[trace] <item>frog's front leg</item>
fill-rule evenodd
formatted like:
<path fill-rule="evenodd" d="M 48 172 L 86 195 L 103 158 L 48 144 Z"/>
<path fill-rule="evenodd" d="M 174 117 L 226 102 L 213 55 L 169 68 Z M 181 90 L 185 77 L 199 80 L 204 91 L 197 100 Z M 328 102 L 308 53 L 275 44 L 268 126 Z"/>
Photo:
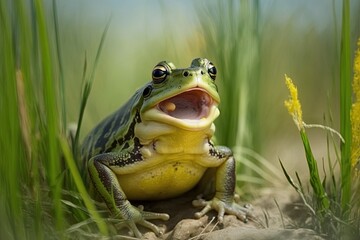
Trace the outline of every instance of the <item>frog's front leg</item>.
<path fill-rule="evenodd" d="M 112 169 L 113 168 L 120 167 L 115 164 L 123 161 L 132 156 L 128 153 L 124 154 L 118 153 L 104 153 L 91 158 L 88 163 L 88 169 L 90 177 L 97 191 L 105 202 L 109 209 L 115 217 L 118 217 L 124 220 L 128 228 L 133 232 L 136 237 L 141 237 L 141 234 L 136 225 L 139 224 L 144 226 L 150 229 L 159 235 L 160 231 L 158 227 L 147 220 L 155 219 L 168 220 L 170 216 L 167 214 L 155 213 L 143 211 L 142 207 L 137 208 L 131 205 L 120 185 L 115 174 Z"/>
<path fill-rule="evenodd" d="M 212 209 L 218 211 L 218 221 L 222 223 L 224 214 L 226 213 L 231 215 L 235 215 L 237 218 L 246 222 L 249 216 L 251 217 L 250 208 L 248 207 L 243 207 L 237 204 L 234 199 L 236 180 L 236 175 L 235 160 L 231 151 L 229 148 L 220 146 L 213 149 L 212 154 L 219 160 L 224 159 L 223 163 L 216 169 L 215 180 L 215 195 L 212 200 L 208 201 L 202 199 L 198 199 L 193 201 L 193 205 L 196 207 L 203 207 L 203 209 L 195 214 L 195 218 L 199 218 L 203 216 Z"/>

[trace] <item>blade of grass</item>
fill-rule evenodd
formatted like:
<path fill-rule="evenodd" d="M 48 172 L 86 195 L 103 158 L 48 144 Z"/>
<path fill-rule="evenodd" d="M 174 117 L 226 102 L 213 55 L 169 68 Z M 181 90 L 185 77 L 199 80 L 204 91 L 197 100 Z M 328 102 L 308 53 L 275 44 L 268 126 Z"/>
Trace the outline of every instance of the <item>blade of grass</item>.
<path fill-rule="evenodd" d="M 283 213 L 280 207 L 280 206 L 275 198 L 273 199 L 280 214 L 281 222 L 284 229 L 286 228 L 284 218 Z"/>
<path fill-rule="evenodd" d="M 97 49 L 97 51 L 93 67 L 92 66 L 92 71 L 89 78 L 85 83 L 81 96 L 81 102 L 78 120 L 77 127 L 76 135 L 75 136 L 73 152 L 74 152 L 74 156 L 78 156 L 77 150 L 78 150 L 79 143 L 79 139 L 82 122 L 84 113 L 88 98 L 90 94 L 92 85 L 95 77 L 95 71 L 97 67 L 103 47 L 106 37 L 108 29 L 110 25 L 110 20 L 112 19 L 109 19 L 109 20 L 103 31 L 99 45 Z M 87 63 L 87 62 L 85 59 L 84 66 L 84 76 L 87 74 L 85 74 Z"/>
<path fill-rule="evenodd" d="M 304 188 L 303 187 L 302 182 L 298 173 L 299 172 L 295 172 L 296 178 L 298 182 L 298 185 L 302 193 L 303 191 L 304 193 Z"/>
<path fill-rule="evenodd" d="M 49 39 L 44 12 L 43 5 L 41 0 L 35 0 L 34 5 L 36 16 L 36 21 L 38 32 L 38 37 L 41 60 L 41 66 L 43 81 L 43 98 L 46 115 L 46 133 L 45 133 L 47 145 L 47 173 L 50 187 L 52 191 L 53 208 L 55 217 L 55 226 L 58 231 L 64 228 L 64 224 L 63 213 L 61 203 L 61 192 L 62 182 L 59 177 L 61 168 L 60 163 L 60 154 L 57 139 L 57 135 L 59 131 L 58 120 L 58 108 L 56 98 L 57 95 L 55 89 L 53 78 L 53 68 L 49 43 Z"/>
<path fill-rule="evenodd" d="M 326 211 L 329 207 L 329 201 L 323 186 L 320 178 L 319 173 L 317 166 L 317 162 L 314 157 L 311 148 L 308 138 L 306 134 L 305 130 L 301 129 L 300 132 L 301 137 L 305 151 L 307 161 L 310 174 L 310 183 L 317 198 L 318 203 L 320 204 L 319 207 L 320 212 L 322 212 Z"/>
<path fill-rule="evenodd" d="M 281 167 L 286 178 L 290 184 L 299 194 L 304 204 L 310 211 L 313 215 L 314 216 L 316 216 L 316 212 L 315 211 L 312 207 L 306 200 L 302 187 L 300 187 L 295 183 L 291 177 L 287 172 L 281 161 L 282 160 L 279 160 Z"/>
<path fill-rule="evenodd" d="M 66 113 L 65 90 L 64 72 L 63 67 L 62 56 L 61 52 L 60 39 L 60 33 L 58 16 L 57 5 L 56 0 L 52 1 L 53 6 L 52 10 L 53 10 L 54 27 L 55 37 L 55 42 L 57 58 L 57 61 L 59 69 L 59 94 L 61 110 L 62 121 L 60 122 L 64 125 L 62 126 L 63 128 L 62 130 L 64 133 L 67 128 L 66 125 L 67 120 Z"/>
<path fill-rule="evenodd" d="M 19 177 L 20 165 L 20 161 L 23 160 L 20 136 L 21 136 L 17 108 L 15 65 L 14 51 L 14 42 L 11 21 L 11 12 L 7 1 L 0 1 L 0 26 L 1 30 L 0 47 L 1 60 L 0 61 L 0 79 L 1 83 L 0 94 L 0 105 L 1 113 L 0 123 L 2 127 L 0 141 L 0 146 L 1 158 L 5 160 L 0 162 L 0 185 L 2 192 L 0 199 L 0 215 L 2 223 L 0 229 L 3 234 L 3 238 L 25 239 L 25 232 L 24 217 L 22 209 L 22 202 L 19 196 L 21 195 L 20 188 L 21 177 Z"/>
<path fill-rule="evenodd" d="M 74 180 L 76 186 L 83 200 L 85 205 L 88 210 L 91 217 L 96 223 L 100 232 L 104 235 L 108 235 L 108 230 L 104 220 L 101 217 L 98 213 L 95 206 L 92 201 L 89 195 L 88 194 L 79 172 L 73 156 L 67 142 L 67 138 L 61 138 L 60 136 L 60 145 L 67 165 Z"/>
<path fill-rule="evenodd" d="M 351 132 L 350 113 L 352 96 L 351 87 L 351 66 L 350 59 L 351 61 L 350 50 L 350 0 L 343 0 L 342 23 L 341 42 L 340 65 L 340 132 L 344 139 L 345 139 L 345 143 L 341 143 L 341 204 L 343 213 L 345 218 L 348 214 L 348 212 L 351 196 L 351 160 L 350 156 L 351 152 Z"/>

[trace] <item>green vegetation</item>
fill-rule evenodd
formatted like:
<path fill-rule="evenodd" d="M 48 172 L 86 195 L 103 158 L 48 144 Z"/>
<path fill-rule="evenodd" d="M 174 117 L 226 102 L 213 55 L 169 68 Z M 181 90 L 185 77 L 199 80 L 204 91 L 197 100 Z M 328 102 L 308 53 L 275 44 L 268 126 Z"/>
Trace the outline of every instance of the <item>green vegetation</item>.
<path fill-rule="evenodd" d="M 349 215 L 348 211 L 350 206 L 351 191 L 351 151 L 350 153 L 351 145 L 351 132 L 350 111 L 352 102 L 351 79 L 351 56 L 350 52 L 351 50 L 350 43 L 351 45 L 350 36 L 350 0 L 344 0 L 343 3 L 342 20 L 341 43 L 340 66 L 340 133 L 343 137 L 345 141 L 341 143 L 341 159 L 340 163 L 341 173 L 341 203 L 342 213 L 345 218 Z"/>
<path fill-rule="evenodd" d="M 328 158 L 328 168 L 325 172 L 325 177 L 321 180 L 318 168 L 318 162 L 313 155 L 311 146 L 305 128 L 310 126 L 303 122 L 301 105 L 298 99 L 298 95 L 297 90 L 291 79 L 286 76 L 286 83 L 290 93 L 290 99 L 284 102 L 287 108 L 299 130 L 303 144 L 309 172 L 309 181 L 312 191 L 306 191 L 301 180 L 297 174 L 298 183 L 295 183 L 289 175 L 281 162 L 280 163 L 284 173 L 288 181 L 300 195 L 310 214 L 311 224 L 317 232 L 326 236 L 326 239 L 357 239 L 360 234 L 360 211 L 358 203 L 360 190 L 359 188 L 358 169 L 351 169 L 352 151 L 358 151 L 358 148 L 351 148 L 352 144 L 352 135 L 358 135 L 358 132 L 352 132 L 352 126 L 360 122 L 350 121 L 352 101 L 352 83 L 350 46 L 349 1 L 345 0 L 343 4 L 340 68 L 340 134 L 338 134 L 341 140 L 338 147 L 333 137 L 335 151 L 341 150 L 335 159 Z M 358 71 L 356 63 L 354 65 L 354 85 L 356 84 Z M 340 168 L 340 178 L 334 173 L 337 166 Z M 359 57 L 358 52 L 355 58 L 355 63 Z M 359 114 L 353 110 L 352 115 Z M 356 94 L 355 90 L 359 90 L 354 88 L 354 96 Z M 329 130 L 327 127 L 321 126 L 323 128 Z M 336 132 L 330 129 L 332 133 Z M 358 129 L 358 125 L 354 129 Z M 334 165 L 335 161 L 338 165 Z"/>
<path fill-rule="evenodd" d="M 214 63 L 220 71 L 218 85 L 221 98 L 221 114 L 216 123 L 217 128 L 222 130 L 216 132 L 216 140 L 217 144 L 229 146 L 234 150 L 235 156 L 239 163 L 237 169 L 239 186 L 249 183 L 262 185 L 269 181 L 276 182 L 279 175 L 275 168 L 266 161 L 251 150 L 256 148 L 259 152 L 262 144 L 259 140 L 259 129 L 260 123 L 258 118 L 259 92 L 260 86 L 259 71 L 260 67 L 259 50 L 260 46 L 259 31 L 259 1 L 251 1 L 243 0 L 241 1 L 235 1 L 217 2 L 212 5 L 202 4 L 197 5 L 198 12 L 204 45 L 204 52 L 209 54 L 209 59 L 214 59 Z M 239 103 L 239 105 L 234 105 L 234 103 Z"/>
<path fill-rule="evenodd" d="M 97 211 L 83 184 L 78 168 L 70 147 L 65 128 L 65 110 L 64 91 L 64 80 L 61 73 L 60 58 L 55 58 L 53 48 L 58 46 L 52 41 L 50 29 L 42 1 L 38 0 L 29 2 L 30 6 L 20 1 L 2 1 L 0 5 L 1 27 L 2 31 L 1 44 L 1 72 L 2 86 L 0 100 L 2 115 L 0 120 L 3 127 L 1 135 L 1 188 L 3 192 L 0 201 L 0 215 L 2 222 L 0 228 L 4 239 L 47 239 L 51 235 L 55 238 L 61 238 L 67 229 L 73 224 L 92 218 L 101 233 L 107 234 L 107 228 Z M 106 32 L 105 30 L 98 51 L 97 61 Z M 56 37 L 59 37 L 58 28 L 55 28 Z M 86 86 L 83 101 L 86 102 Z M 17 20 L 12 16 L 20 16 Z M 53 22 L 57 22 L 56 15 Z"/>

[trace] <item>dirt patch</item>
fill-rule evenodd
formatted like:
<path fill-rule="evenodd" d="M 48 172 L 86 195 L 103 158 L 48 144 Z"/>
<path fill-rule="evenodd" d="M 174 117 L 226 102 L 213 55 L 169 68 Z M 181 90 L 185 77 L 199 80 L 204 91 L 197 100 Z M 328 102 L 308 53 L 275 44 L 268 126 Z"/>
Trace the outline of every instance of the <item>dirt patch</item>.
<path fill-rule="evenodd" d="M 298 196 L 292 189 L 276 188 L 266 188 L 258 191 L 258 197 L 251 203 L 253 207 L 253 213 L 256 218 L 245 223 L 239 220 L 234 216 L 225 215 L 223 224 L 218 223 L 216 217 L 216 212 L 214 211 L 199 219 L 194 219 L 194 213 L 200 210 L 192 206 L 191 202 L 194 198 L 192 192 L 182 197 L 166 201 L 162 201 L 147 203 L 142 203 L 147 211 L 168 213 L 171 219 L 167 221 L 152 221 L 157 225 L 165 232 L 162 236 L 156 236 L 153 232 L 149 232 L 147 229 L 141 228 L 143 234 L 143 239 L 154 240 L 154 239 L 179 240 L 192 239 L 196 240 L 203 239 L 211 240 L 220 239 L 245 239 L 249 240 L 254 239 L 258 240 L 267 239 L 323 239 L 312 230 L 299 228 L 296 225 L 297 222 L 306 219 L 306 211 L 298 203 Z"/>

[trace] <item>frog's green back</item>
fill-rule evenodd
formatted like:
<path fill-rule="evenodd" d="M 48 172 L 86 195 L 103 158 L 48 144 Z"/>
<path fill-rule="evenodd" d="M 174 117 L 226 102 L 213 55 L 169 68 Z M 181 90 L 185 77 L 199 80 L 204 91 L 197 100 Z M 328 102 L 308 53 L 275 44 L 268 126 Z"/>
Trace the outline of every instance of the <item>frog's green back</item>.
<path fill-rule="evenodd" d="M 130 139 L 134 138 L 134 127 L 136 123 L 141 122 L 139 111 L 142 104 L 142 93 L 144 88 L 139 88 L 136 92 L 122 107 L 107 117 L 98 124 L 84 139 L 83 143 L 81 147 L 81 158 L 84 163 L 92 157 L 98 154 L 113 151 L 117 149 L 124 149 L 128 147 L 126 143 Z"/>

